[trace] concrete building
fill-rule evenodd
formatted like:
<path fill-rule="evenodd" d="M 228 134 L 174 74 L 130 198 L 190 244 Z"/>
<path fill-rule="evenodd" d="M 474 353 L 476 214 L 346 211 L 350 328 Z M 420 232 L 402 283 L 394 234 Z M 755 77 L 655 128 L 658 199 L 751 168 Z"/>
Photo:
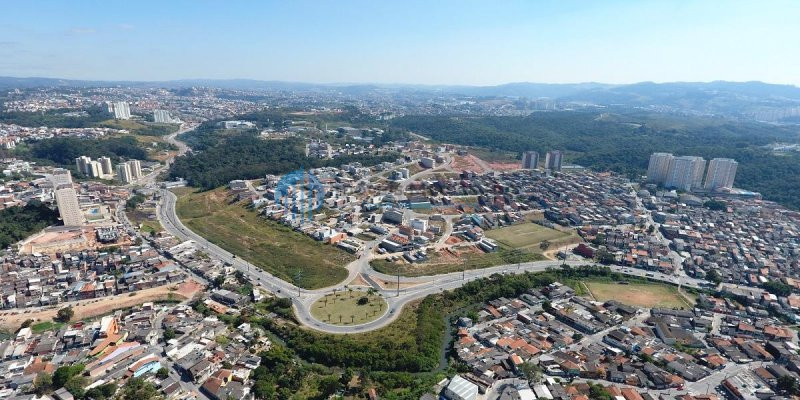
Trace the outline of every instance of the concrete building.
<path fill-rule="evenodd" d="M 54 169 L 50 179 L 54 187 L 65 184 L 72 184 L 71 173 L 69 170 L 61 168 Z"/>
<path fill-rule="evenodd" d="M 562 160 L 563 156 L 562 152 L 558 150 L 550 151 L 546 152 L 545 167 L 546 169 L 554 171 L 561 171 L 562 165 Z"/>
<path fill-rule="evenodd" d="M 125 183 L 131 183 L 133 180 L 129 163 L 119 163 L 116 168 L 117 179 Z"/>
<path fill-rule="evenodd" d="M 143 175 L 142 176 L 141 164 L 139 160 L 131 160 L 127 161 L 128 166 L 129 165 L 131 176 L 133 180 L 136 180 L 140 179 Z"/>
<path fill-rule="evenodd" d="M 704 188 L 708 190 L 714 190 L 722 188 L 732 188 L 736 173 L 738 164 L 735 160 L 726 158 L 714 158 L 709 162 L 708 169 L 705 180 Z"/>
<path fill-rule="evenodd" d="M 84 224 L 84 218 L 80 208 L 76 192 L 72 186 L 72 182 L 68 171 L 65 173 L 59 171 L 52 176 L 51 180 L 54 185 L 54 195 L 60 216 L 65 226 L 80 226 Z"/>
<path fill-rule="evenodd" d="M 458 375 L 455 375 L 446 387 L 443 393 L 443 397 L 449 400 L 474 400 L 477 398 L 479 389 L 477 385 L 465 379 Z"/>
<path fill-rule="evenodd" d="M 109 177 L 113 175 L 113 169 L 111 159 L 108 157 L 100 157 L 98 160 L 101 166 L 103 176 Z"/>
<path fill-rule="evenodd" d="M 167 110 L 154 110 L 153 113 L 154 122 L 159 123 L 170 123 L 173 121 L 172 118 Z"/>
<path fill-rule="evenodd" d="M 427 168 L 431 168 L 435 167 L 435 161 L 433 158 L 427 157 L 424 157 L 420 158 L 420 163 L 422 167 Z"/>
<path fill-rule="evenodd" d="M 539 156 L 538 152 L 532 151 L 526 151 L 523 155 L 522 169 L 537 169 L 539 161 Z"/>
<path fill-rule="evenodd" d="M 670 168 L 674 159 L 673 155 L 669 153 L 653 153 L 650 157 L 647 173 L 647 182 L 663 185 L 666 181 Z"/>
<path fill-rule="evenodd" d="M 126 120 L 131 118 L 130 108 L 127 102 L 122 101 L 113 103 L 113 111 L 116 119 Z"/>
<path fill-rule="evenodd" d="M 82 156 L 75 159 L 76 165 L 77 170 L 83 174 L 89 177 L 103 177 L 102 166 L 98 161 L 93 161 L 90 157 L 86 156 Z"/>
<path fill-rule="evenodd" d="M 664 186 L 668 188 L 673 188 L 685 191 L 690 191 L 694 189 L 702 188 L 702 184 L 706 161 L 702 157 L 690 156 L 683 156 L 679 157 L 675 157 L 670 167 Z"/>

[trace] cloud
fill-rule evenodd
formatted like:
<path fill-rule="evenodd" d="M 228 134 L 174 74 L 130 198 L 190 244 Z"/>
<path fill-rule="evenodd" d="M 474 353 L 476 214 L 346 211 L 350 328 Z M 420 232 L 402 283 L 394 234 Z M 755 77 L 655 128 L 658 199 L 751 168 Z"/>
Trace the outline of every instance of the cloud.
<path fill-rule="evenodd" d="M 81 35 L 84 34 L 92 34 L 96 33 L 96 30 L 92 28 L 82 27 L 74 27 L 70 29 L 69 28 L 68 33 L 73 34 Z"/>
<path fill-rule="evenodd" d="M 132 30 L 136 27 L 135 26 L 131 24 L 125 23 L 122 23 L 117 25 L 117 27 L 121 30 L 126 30 L 124 31 Z"/>

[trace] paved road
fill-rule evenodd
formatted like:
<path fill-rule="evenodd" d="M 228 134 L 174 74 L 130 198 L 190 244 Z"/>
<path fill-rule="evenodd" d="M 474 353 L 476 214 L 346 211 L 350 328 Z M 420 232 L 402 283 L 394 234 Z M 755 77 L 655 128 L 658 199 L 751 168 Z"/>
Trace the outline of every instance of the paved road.
<path fill-rule="evenodd" d="M 559 261 L 541 261 L 517 264 L 502 265 L 490 268 L 430 276 L 399 278 L 401 290 L 375 287 L 388 303 L 388 308 L 385 314 L 376 320 L 368 323 L 352 326 L 341 326 L 329 324 L 318 320 L 311 316 L 310 309 L 315 301 L 335 289 L 342 289 L 361 273 L 368 282 L 374 282 L 374 278 L 394 282 L 398 281 L 398 277 L 377 272 L 369 264 L 374 248 L 379 242 L 380 238 L 366 244 L 365 248 L 358 254 L 358 259 L 347 265 L 348 278 L 336 285 L 326 288 L 311 290 L 300 288 L 265 271 L 210 242 L 185 226 L 177 216 L 175 209 L 177 198 L 175 194 L 167 190 L 162 190 L 157 215 L 163 227 L 171 234 L 181 239 L 194 241 L 201 250 L 213 257 L 229 264 L 246 275 L 254 283 L 275 294 L 292 300 L 299 322 L 305 325 L 321 331 L 332 333 L 347 333 L 368 331 L 383 327 L 395 320 L 403 307 L 409 302 L 446 290 L 456 289 L 471 280 L 487 277 L 496 273 L 507 273 L 540 272 L 550 268 L 558 268 L 565 262 Z M 679 277 L 618 266 L 610 266 L 613 270 L 625 274 L 700 288 L 702 281 L 687 277 Z M 179 147 L 185 153 L 189 148 L 176 139 L 177 133 L 169 136 L 167 140 Z M 569 261 L 568 265 L 577 266 L 593 263 L 585 261 Z M 434 172 L 428 170 L 414 176 Z"/>

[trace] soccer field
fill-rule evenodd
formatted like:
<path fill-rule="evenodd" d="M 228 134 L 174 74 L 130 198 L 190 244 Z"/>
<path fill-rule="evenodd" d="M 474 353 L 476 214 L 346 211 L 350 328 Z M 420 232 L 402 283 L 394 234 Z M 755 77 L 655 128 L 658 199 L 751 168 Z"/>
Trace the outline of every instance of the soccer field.
<path fill-rule="evenodd" d="M 693 306 L 694 299 L 687 295 L 683 295 L 679 293 L 676 287 L 666 285 L 654 284 L 622 284 L 614 282 L 597 282 L 588 281 L 583 282 L 589 290 L 592 296 L 598 301 L 604 302 L 610 300 L 616 300 L 628 305 L 639 307 L 651 308 L 655 307 L 674 308 L 689 308 Z"/>
<path fill-rule="evenodd" d="M 532 248 L 545 240 L 550 242 L 555 245 L 573 235 L 569 233 L 551 229 L 534 223 L 526 222 L 523 223 L 486 231 L 485 235 L 490 238 L 495 240 L 502 244 L 512 248 L 530 248 L 535 251 L 539 250 Z"/>

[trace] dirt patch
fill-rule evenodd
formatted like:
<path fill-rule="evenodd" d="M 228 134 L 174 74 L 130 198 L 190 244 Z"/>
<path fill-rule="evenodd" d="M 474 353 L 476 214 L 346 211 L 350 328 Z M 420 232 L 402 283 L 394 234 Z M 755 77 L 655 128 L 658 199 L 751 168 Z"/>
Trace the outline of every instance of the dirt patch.
<path fill-rule="evenodd" d="M 470 154 L 466 156 L 455 156 L 451 164 L 451 168 L 455 171 L 460 171 L 467 170 L 472 171 L 478 174 L 482 174 L 487 171 L 481 166 L 478 158 Z"/>
<path fill-rule="evenodd" d="M 495 171 L 512 171 L 519 170 L 521 167 L 520 163 L 513 163 L 493 162 L 489 162 L 488 165 Z"/>
<path fill-rule="evenodd" d="M 397 282 L 395 281 L 384 280 L 376 277 L 371 278 L 380 286 L 384 289 L 397 289 Z M 428 283 L 426 282 L 400 282 L 400 288 L 403 289 L 416 286 L 423 283 Z"/>
<path fill-rule="evenodd" d="M 367 287 L 371 286 L 363 277 L 361 274 L 358 274 L 355 279 L 348 283 L 348 286 L 363 286 Z"/>
<path fill-rule="evenodd" d="M 147 302 L 172 299 L 177 300 L 183 300 L 194 297 L 204 286 L 193 280 L 189 280 L 183 283 L 175 285 L 169 285 L 123 294 L 95 299 L 90 299 L 73 302 L 63 303 L 46 309 L 28 310 L 19 310 L 0 314 L 0 327 L 13 330 L 18 329 L 25 320 L 32 319 L 36 321 L 49 321 L 54 317 L 59 309 L 71 305 L 75 313 L 73 320 L 78 320 L 106 314 L 115 310 L 129 308 Z"/>

